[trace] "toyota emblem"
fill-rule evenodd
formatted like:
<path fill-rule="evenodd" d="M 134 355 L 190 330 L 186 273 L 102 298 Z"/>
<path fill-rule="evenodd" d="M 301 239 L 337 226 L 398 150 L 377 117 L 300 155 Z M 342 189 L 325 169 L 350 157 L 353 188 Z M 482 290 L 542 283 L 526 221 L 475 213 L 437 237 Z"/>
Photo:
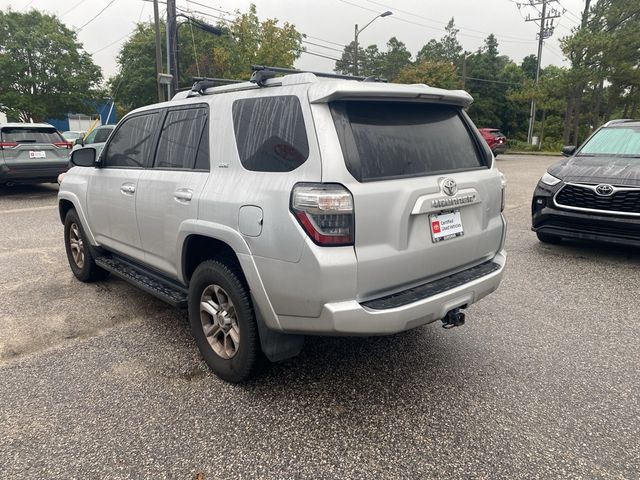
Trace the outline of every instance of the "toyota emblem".
<path fill-rule="evenodd" d="M 456 194 L 458 189 L 455 180 L 454 180 L 450 178 L 446 178 L 442 181 L 441 186 L 442 192 L 449 196 L 452 196 Z"/>
<path fill-rule="evenodd" d="M 595 189 L 596 193 L 600 196 L 610 196 L 614 193 L 614 189 L 611 185 L 607 184 L 599 184 L 601 185 L 597 185 Z"/>

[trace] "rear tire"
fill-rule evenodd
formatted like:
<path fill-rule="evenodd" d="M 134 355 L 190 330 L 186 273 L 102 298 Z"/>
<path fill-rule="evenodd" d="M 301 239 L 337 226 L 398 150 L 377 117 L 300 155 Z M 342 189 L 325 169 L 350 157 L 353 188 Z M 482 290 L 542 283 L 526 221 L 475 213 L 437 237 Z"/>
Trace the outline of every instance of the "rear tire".
<path fill-rule="evenodd" d="M 221 379 L 233 383 L 239 383 L 248 379 L 256 373 L 261 355 L 260 344 L 255 315 L 249 293 L 240 273 L 234 268 L 227 264 L 217 260 L 206 260 L 197 267 L 190 281 L 188 299 L 189 319 L 193 335 L 199 350 L 210 369 Z"/>
<path fill-rule="evenodd" d="M 65 217 L 64 232 L 65 247 L 69 264 L 74 276 L 79 280 L 83 282 L 92 282 L 102 280 L 110 273 L 96 265 L 93 249 L 88 241 L 76 211 L 72 208 Z"/>
<path fill-rule="evenodd" d="M 537 237 L 540 242 L 550 244 L 558 244 L 562 242 L 561 238 L 553 235 L 547 234 L 540 232 L 536 232 Z"/>

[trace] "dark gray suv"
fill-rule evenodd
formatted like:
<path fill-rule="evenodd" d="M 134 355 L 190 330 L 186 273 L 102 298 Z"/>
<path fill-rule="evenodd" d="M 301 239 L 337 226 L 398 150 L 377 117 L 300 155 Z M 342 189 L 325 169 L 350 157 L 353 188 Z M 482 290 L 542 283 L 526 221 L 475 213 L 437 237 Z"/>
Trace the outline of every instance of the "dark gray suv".
<path fill-rule="evenodd" d="M 29 183 L 40 183 L 55 182 L 59 174 L 65 172 L 68 167 L 68 156 L 71 146 L 54 127 L 48 124 L 9 123 L 0 125 L 0 184 Z"/>

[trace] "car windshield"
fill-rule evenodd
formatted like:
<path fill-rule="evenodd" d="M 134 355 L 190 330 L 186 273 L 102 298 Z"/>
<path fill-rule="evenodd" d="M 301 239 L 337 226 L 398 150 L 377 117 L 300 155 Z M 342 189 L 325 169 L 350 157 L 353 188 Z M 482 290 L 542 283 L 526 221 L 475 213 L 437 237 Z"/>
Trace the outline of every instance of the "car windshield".
<path fill-rule="evenodd" d="M 66 131 L 68 132 L 62 132 L 63 137 L 67 140 L 74 140 L 81 137 L 81 132 Z"/>
<path fill-rule="evenodd" d="M 37 127 L 9 127 L 1 129 L 0 141 L 6 142 L 25 143 L 34 143 L 41 144 L 45 143 L 52 144 L 63 140 L 61 136 L 55 128 Z"/>
<path fill-rule="evenodd" d="M 577 156 L 619 156 L 640 157 L 640 127 L 611 127 L 602 129 L 587 142 L 580 150 Z"/>

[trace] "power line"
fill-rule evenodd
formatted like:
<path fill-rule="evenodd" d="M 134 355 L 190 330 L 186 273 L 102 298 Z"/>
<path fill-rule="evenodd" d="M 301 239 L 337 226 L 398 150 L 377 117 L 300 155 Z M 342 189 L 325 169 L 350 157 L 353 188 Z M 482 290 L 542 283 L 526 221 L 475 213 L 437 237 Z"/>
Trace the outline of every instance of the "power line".
<path fill-rule="evenodd" d="M 302 44 L 303 43 L 315 46 L 342 53 L 343 51 L 342 49 L 338 49 L 333 47 L 326 46 L 316 43 L 311 42 L 306 40 L 302 40 Z"/>
<path fill-rule="evenodd" d="M 334 61 L 339 61 L 339 59 L 325 55 L 315 52 L 307 50 L 303 50 L 302 53 L 324 58 L 327 59 Z"/>
<path fill-rule="evenodd" d="M 68 10 L 66 11 L 60 16 L 61 18 L 65 16 L 79 6 L 87 0 L 80 0 L 80 1 Z"/>
<path fill-rule="evenodd" d="M 447 22 L 440 20 L 432 19 L 407 10 L 400 9 L 395 6 L 386 4 L 373 0 L 364 0 L 370 3 L 387 8 L 393 9 L 395 11 L 399 12 L 437 24 L 442 31 L 447 30 L 439 26 Z M 496 33 L 494 35 L 503 39 L 508 39 L 519 40 L 529 42 L 531 41 L 523 37 L 517 37 L 509 35 Z M 489 35 L 494 32 L 483 31 L 466 27 L 460 26 L 457 27 L 463 28 L 468 31 Z"/>
<path fill-rule="evenodd" d="M 428 25 L 418 22 L 414 21 L 394 15 L 388 18 L 392 19 L 390 20 L 398 21 L 409 24 L 426 28 L 431 30 L 446 31 L 446 29 L 442 27 L 436 27 Z M 379 13 L 379 11 L 351 2 L 347 0 L 337 0 L 342 3 L 343 3 L 374 13 Z M 500 40 L 504 43 L 529 44 L 533 42 L 532 40 L 512 40 L 501 38 Z M 459 32 L 459 35 L 471 38 L 474 38 L 483 40 L 486 38 L 482 36 L 475 35 Z"/>
<path fill-rule="evenodd" d="M 111 0 L 108 4 L 93 17 L 88 21 L 76 30 L 76 32 L 79 32 L 85 27 L 97 18 L 115 2 L 117 0 Z"/>
<path fill-rule="evenodd" d="M 302 34 L 304 35 L 308 38 L 309 38 L 320 41 L 330 44 L 342 47 L 346 47 L 346 45 L 344 44 L 339 43 L 327 40 L 326 40 L 306 34 Z"/>

